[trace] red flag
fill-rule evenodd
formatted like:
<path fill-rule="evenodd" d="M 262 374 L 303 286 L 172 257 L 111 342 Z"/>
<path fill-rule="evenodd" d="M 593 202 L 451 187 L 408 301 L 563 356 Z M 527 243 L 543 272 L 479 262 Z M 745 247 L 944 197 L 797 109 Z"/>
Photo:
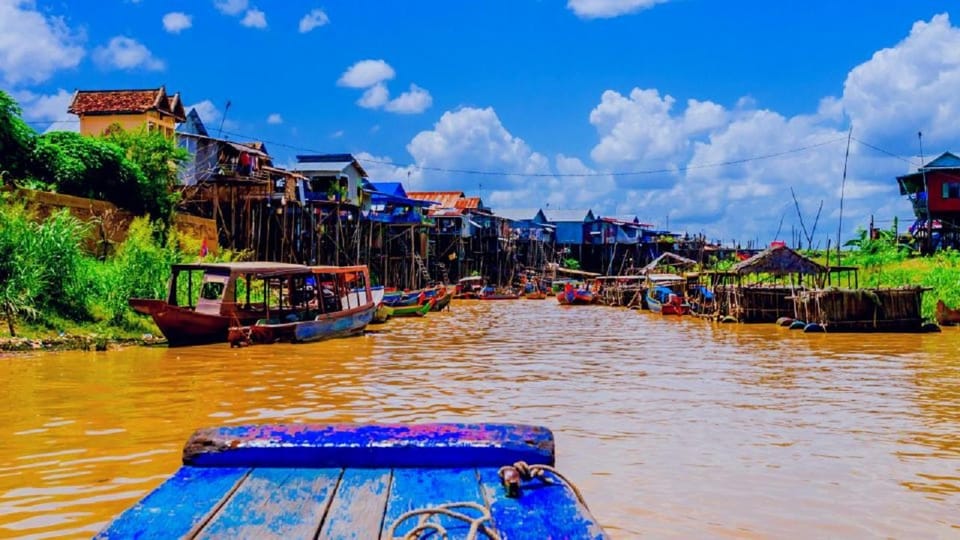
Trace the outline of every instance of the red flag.
<path fill-rule="evenodd" d="M 201 247 L 200 250 L 200 257 L 203 258 L 208 254 L 208 247 L 206 238 L 204 237 L 202 241 Z"/>

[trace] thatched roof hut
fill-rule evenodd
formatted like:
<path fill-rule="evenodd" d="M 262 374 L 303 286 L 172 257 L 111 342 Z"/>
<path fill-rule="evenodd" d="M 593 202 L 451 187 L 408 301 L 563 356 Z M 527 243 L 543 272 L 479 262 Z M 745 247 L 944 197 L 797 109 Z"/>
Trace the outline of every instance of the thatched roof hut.
<path fill-rule="evenodd" d="M 645 266 L 640 269 L 637 273 L 643 275 L 648 274 L 659 267 L 670 267 L 682 270 L 694 268 L 698 263 L 695 261 L 670 252 L 665 252 Z"/>
<path fill-rule="evenodd" d="M 754 274 L 763 273 L 780 276 L 790 274 L 813 275 L 819 275 L 827 273 L 827 268 L 813 260 L 783 245 L 776 245 L 732 266 L 731 273 L 739 274 Z"/>

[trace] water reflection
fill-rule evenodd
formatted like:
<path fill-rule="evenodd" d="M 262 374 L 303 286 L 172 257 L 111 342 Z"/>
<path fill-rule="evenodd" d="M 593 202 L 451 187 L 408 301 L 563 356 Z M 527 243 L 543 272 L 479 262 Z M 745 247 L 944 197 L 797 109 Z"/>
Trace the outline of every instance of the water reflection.
<path fill-rule="evenodd" d="M 951 330 L 939 335 L 810 335 L 770 325 L 724 325 L 595 306 L 563 307 L 550 302 L 460 302 L 451 311 L 392 322 L 362 337 L 307 345 L 280 345 L 232 349 L 222 344 L 184 349 L 136 348 L 111 353 L 66 353 L 0 358 L 0 390 L 9 400 L 0 417 L 6 437 L 0 440 L 0 536 L 88 536 L 177 468 L 182 444 L 196 427 L 226 423 L 288 421 L 351 422 L 497 421 L 539 423 L 553 428 L 558 440 L 559 466 L 582 488 L 594 513 L 616 537 L 924 537 L 957 535 L 960 482 L 960 366 L 955 358 L 960 333 Z"/>

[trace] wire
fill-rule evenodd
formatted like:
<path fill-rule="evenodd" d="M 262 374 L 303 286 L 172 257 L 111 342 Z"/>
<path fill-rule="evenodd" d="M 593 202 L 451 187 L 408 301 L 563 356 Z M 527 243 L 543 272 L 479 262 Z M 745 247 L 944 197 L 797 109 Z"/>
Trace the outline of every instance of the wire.
<path fill-rule="evenodd" d="M 495 176 L 566 178 L 644 176 L 730 166 L 765 160 L 802 152 L 846 140 L 846 135 L 816 143 L 772 153 L 759 155 L 733 160 L 678 167 L 640 170 L 579 173 L 532 173 L 450 168 L 417 165 L 413 163 L 401 164 L 387 160 L 381 160 L 370 158 L 356 158 L 360 162 L 387 165 L 399 168 L 410 168 L 426 171 L 473 175 Z M 329 153 L 322 150 L 295 145 L 279 141 L 263 139 L 259 137 L 223 130 L 223 134 L 244 140 L 261 142 L 271 145 L 298 151 L 320 154 Z M 853 136 L 852 140 L 864 146 L 911 165 L 917 165 L 913 160 L 901 156 Z M 80 120 L 54 120 L 50 121 L 26 121 L 31 125 L 77 124 Z"/>
<path fill-rule="evenodd" d="M 423 166 L 415 164 L 399 164 L 391 161 L 366 158 L 355 158 L 360 162 L 390 165 L 399 168 L 414 168 L 425 171 L 492 176 L 543 177 L 563 178 L 568 177 L 581 177 L 632 176 L 660 174 L 735 165 L 783 156 L 808 150 L 846 140 L 845 136 L 800 147 L 772 153 L 734 160 L 682 167 L 629 171 L 598 172 L 588 173 L 529 173 L 519 172 L 489 171 L 473 169 L 463 169 Z M 319 150 L 291 145 L 283 142 L 266 140 L 224 130 L 225 134 L 247 140 L 258 140 L 270 145 L 284 147 L 295 150 L 316 153 L 325 153 Z"/>

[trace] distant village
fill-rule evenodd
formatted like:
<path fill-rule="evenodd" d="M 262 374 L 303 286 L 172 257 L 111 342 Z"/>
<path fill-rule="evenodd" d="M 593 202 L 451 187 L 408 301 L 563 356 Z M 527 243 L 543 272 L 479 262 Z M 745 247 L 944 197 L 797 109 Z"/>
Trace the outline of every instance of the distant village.
<path fill-rule="evenodd" d="M 699 236 L 692 237 L 654 228 L 631 215 L 606 216 L 589 209 L 495 209 L 459 190 L 426 192 L 408 191 L 401 182 L 371 180 L 359 161 L 351 154 L 298 155 L 291 169 L 277 167 L 263 141 L 233 141 L 211 136 L 195 110 L 185 111 L 180 95 L 162 88 L 133 90 L 77 91 L 68 110 L 79 117 L 81 134 L 98 136 L 115 123 L 126 129 L 146 128 L 175 138 L 193 157 L 180 170 L 180 213 L 212 220 L 218 238 L 204 239 L 217 247 L 247 252 L 256 260 L 321 265 L 367 264 L 380 283 L 413 289 L 435 281 L 449 282 L 478 274 L 494 284 L 508 284 L 526 270 L 566 264 L 594 274 L 625 274 L 669 251 L 702 263 L 729 257 L 734 248 L 723 248 Z M 910 230 L 932 248 L 934 243 L 956 245 L 960 209 L 960 158 L 947 152 L 928 164 L 921 172 L 897 178 L 902 193 L 911 199 L 918 220 Z"/>

